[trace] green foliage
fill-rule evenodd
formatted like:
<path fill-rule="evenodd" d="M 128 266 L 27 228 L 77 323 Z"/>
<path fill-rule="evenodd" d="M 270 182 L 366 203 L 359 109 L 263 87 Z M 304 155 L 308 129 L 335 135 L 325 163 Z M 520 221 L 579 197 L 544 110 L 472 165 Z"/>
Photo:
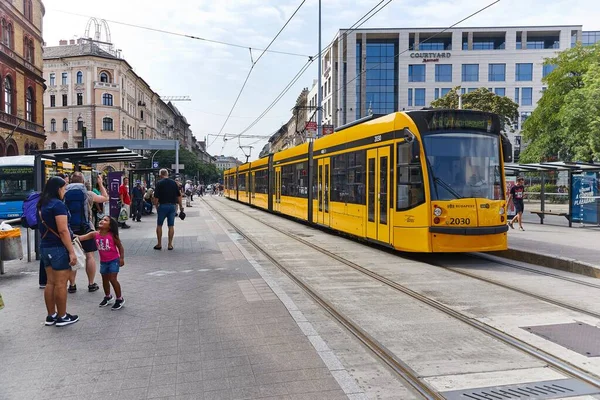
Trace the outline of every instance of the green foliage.
<path fill-rule="evenodd" d="M 558 158 L 565 161 L 589 161 L 600 158 L 600 45 L 585 47 L 580 45 L 562 52 L 555 57 L 545 60 L 546 65 L 555 65 L 556 69 L 543 79 L 547 87 L 535 110 L 523 125 L 523 137 L 528 146 L 520 155 L 520 162 L 538 162 Z"/>
<path fill-rule="evenodd" d="M 548 203 L 560 203 L 564 204 L 568 203 L 568 195 L 558 195 L 555 193 L 559 193 L 559 187 L 555 184 L 545 184 L 545 201 Z M 541 196 L 540 194 L 541 190 L 541 184 L 535 184 L 529 186 L 525 188 L 527 195 L 527 200 L 540 200 Z"/>
<path fill-rule="evenodd" d="M 189 179 L 195 180 L 198 178 L 200 182 L 207 184 L 216 182 L 222 178 L 222 173 L 218 170 L 214 164 L 206 164 L 199 161 L 195 154 L 185 149 L 180 148 L 179 153 L 179 164 L 184 164 L 185 168 L 183 171 L 180 171 L 181 175 Z M 161 168 L 165 167 L 170 168 L 172 164 L 175 164 L 175 150 L 159 150 L 154 157 L 154 161 L 158 161 Z M 142 161 L 142 168 L 151 168 L 151 159 Z"/>
<path fill-rule="evenodd" d="M 494 113 L 499 115 L 504 125 L 504 132 L 508 130 L 513 131 L 515 123 L 518 117 L 518 104 L 509 98 L 504 96 L 499 96 L 490 91 L 486 88 L 480 88 L 476 90 L 462 95 L 462 108 L 468 110 L 475 110 Z M 459 103 L 459 98 L 460 86 L 451 89 L 445 96 L 431 102 L 432 107 L 439 108 L 458 109 Z"/>

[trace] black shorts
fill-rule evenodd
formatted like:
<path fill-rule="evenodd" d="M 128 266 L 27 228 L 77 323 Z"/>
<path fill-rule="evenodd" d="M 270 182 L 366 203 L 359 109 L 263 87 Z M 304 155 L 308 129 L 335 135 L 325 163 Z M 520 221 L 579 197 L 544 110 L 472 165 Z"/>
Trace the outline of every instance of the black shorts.
<path fill-rule="evenodd" d="M 96 252 L 98 250 L 96 241 L 93 237 L 93 239 L 85 240 L 81 241 L 81 244 L 84 251 L 86 253 Z M 73 232 L 77 235 L 82 235 L 85 233 L 81 233 Z"/>
<path fill-rule="evenodd" d="M 523 202 L 514 202 L 515 214 L 522 213 L 524 210 L 524 206 Z"/>

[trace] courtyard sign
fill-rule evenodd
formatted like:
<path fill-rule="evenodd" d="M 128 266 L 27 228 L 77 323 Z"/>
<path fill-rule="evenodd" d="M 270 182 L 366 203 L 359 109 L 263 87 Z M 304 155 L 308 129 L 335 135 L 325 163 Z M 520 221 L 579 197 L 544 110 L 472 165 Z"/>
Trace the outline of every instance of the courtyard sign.
<path fill-rule="evenodd" d="M 441 58 L 446 58 L 446 59 L 451 57 L 451 53 L 447 52 L 443 52 L 439 53 L 432 52 L 430 53 L 410 53 L 410 58 L 422 58 L 424 63 L 425 62 L 439 62 Z"/>

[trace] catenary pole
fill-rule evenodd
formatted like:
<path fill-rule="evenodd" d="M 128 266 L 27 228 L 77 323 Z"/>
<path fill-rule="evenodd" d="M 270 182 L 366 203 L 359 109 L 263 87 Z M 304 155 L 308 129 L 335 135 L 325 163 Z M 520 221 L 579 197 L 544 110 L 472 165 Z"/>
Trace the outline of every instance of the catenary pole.
<path fill-rule="evenodd" d="M 317 118 L 318 130 L 317 137 L 322 137 L 322 103 L 323 99 L 322 82 L 322 62 L 321 23 L 321 0 L 319 0 L 318 5 L 318 62 L 318 91 Z"/>

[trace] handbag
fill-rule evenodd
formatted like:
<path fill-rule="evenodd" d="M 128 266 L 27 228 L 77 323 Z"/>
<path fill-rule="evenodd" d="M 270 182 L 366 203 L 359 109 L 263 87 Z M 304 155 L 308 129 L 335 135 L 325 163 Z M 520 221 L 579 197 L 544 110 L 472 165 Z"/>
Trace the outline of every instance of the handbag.
<path fill-rule="evenodd" d="M 118 220 L 119 222 L 123 222 L 127 221 L 129 217 L 128 215 L 127 208 L 124 206 L 122 206 L 120 210 Z"/>
<path fill-rule="evenodd" d="M 71 269 L 75 271 L 86 266 L 86 256 L 81 243 L 78 237 L 74 237 L 72 240 L 72 244 L 77 261 L 75 265 L 71 266 Z M 47 230 L 42 239 L 43 239 L 48 232 L 52 233 L 60 239 L 60 235 L 45 223 L 41 214 L 39 211 L 40 220 Z"/>
<path fill-rule="evenodd" d="M 0 309 L 1 311 L 4 307 L 4 304 L 3 299 L 1 293 L 0 294 Z"/>

